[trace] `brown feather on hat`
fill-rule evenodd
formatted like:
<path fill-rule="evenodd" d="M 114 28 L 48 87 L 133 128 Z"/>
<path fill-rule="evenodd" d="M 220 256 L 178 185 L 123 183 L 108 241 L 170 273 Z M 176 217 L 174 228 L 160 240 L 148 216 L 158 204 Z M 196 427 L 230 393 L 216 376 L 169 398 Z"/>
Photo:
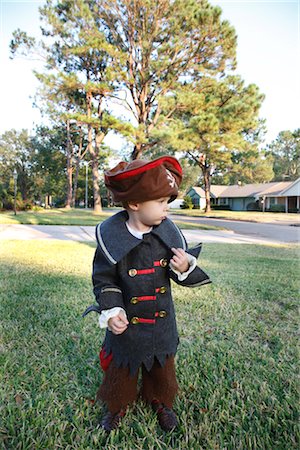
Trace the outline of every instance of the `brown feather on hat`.
<path fill-rule="evenodd" d="M 178 196 L 178 189 L 182 180 L 182 169 L 179 162 L 174 158 L 170 156 L 164 156 L 152 161 L 138 159 L 128 163 L 123 161 L 119 163 L 112 169 L 105 172 L 105 185 L 112 193 L 115 202 L 143 202 L 157 199 L 163 197 L 170 197 L 171 202 Z"/>

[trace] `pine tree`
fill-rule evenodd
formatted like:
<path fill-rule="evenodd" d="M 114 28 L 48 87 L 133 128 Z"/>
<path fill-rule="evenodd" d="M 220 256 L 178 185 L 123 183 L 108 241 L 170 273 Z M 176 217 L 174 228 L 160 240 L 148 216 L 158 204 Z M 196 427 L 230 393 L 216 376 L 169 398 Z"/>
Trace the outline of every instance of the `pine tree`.
<path fill-rule="evenodd" d="M 201 170 L 204 182 L 206 202 L 206 212 L 210 211 L 210 191 L 211 177 L 214 171 L 226 166 L 230 166 L 233 152 L 251 150 L 255 145 L 250 141 L 253 133 L 259 126 L 258 112 L 264 97 L 253 84 L 246 86 L 239 76 L 230 75 L 220 80 L 216 77 L 204 77 L 176 92 L 170 97 L 165 105 L 165 117 L 168 117 L 168 109 L 174 110 L 172 120 L 166 121 L 165 135 L 164 139 L 178 150 L 184 150 L 191 159 Z"/>
<path fill-rule="evenodd" d="M 189 83 L 191 78 L 201 78 L 205 74 L 223 74 L 225 70 L 235 67 L 235 58 L 236 38 L 234 30 L 227 21 L 221 21 L 221 8 L 211 6 L 206 0 L 104 0 L 95 2 L 95 7 L 107 31 L 108 38 L 116 50 L 114 57 L 114 66 L 116 70 L 119 87 L 124 93 L 123 99 L 119 96 L 125 108 L 132 113 L 135 126 L 133 158 L 138 158 L 159 142 L 159 136 L 153 132 L 159 127 L 162 110 L 162 102 L 172 92 L 182 85 Z M 172 117 L 172 110 L 167 113 Z"/>
<path fill-rule="evenodd" d="M 130 125 L 112 115 L 107 106 L 107 98 L 112 95 L 115 89 L 114 82 L 116 78 L 113 68 L 114 49 L 107 40 L 103 31 L 100 18 L 95 12 L 97 2 L 80 0 L 71 0 L 67 2 L 56 2 L 49 0 L 44 7 L 40 8 L 40 13 L 43 24 L 43 43 L 38 43 L 19 30 L 15 32 L 11 47 L 13 53 L 21 52 L 27 49 L 31 51 L 35 45 L 44 51 L 47 72 L 36 74 L 42 85 L 39 95 L 48 114 L 57 121 L 65 120 L 67 134 L 66 145 L 67 153 L 67 206 L 71 206 L 73 197 L 72 193 L 73 153 L 70 122 L 75 121 L 78 126 L 87 126 L 87 147 L 92 163 L 94 212 L 101 212 L 101 203 L 99 187 L 99 163 L 101 144 L 110 130 L 128 134 L 131 129 Z"/>

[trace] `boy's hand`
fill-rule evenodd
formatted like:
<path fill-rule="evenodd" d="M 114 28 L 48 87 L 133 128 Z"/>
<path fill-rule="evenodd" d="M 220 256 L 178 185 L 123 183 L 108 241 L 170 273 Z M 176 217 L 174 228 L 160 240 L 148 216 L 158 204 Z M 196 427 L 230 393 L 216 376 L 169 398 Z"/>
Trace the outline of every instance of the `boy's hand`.
<path fill-rule="evenodd" d="M 181 273 L 188 271 L 189 267 L 189 263 L 187 255 L 185 251 L 181 248 L 174 248 L 170 249 L 172 250 L 174 254 L 171 260 L 170 261 L 174 269 L 180 272 Z"/>
<path fill-rule="evenodd" d="M 108 325 L 112 332 L 116 335 L 122 334 L 127 328 L 129 323 L 127 319 L 124 315 L 123 313 L 119 313 L 117 316 L 113 317 L 108 320 Z"/>

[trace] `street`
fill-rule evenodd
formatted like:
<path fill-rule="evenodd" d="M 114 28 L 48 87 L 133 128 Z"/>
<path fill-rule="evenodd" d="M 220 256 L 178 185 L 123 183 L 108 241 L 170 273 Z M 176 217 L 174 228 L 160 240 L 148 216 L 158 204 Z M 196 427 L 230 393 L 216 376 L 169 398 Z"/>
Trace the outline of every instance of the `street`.
<path fill-rule="evenodd" d="M 241 222 L 215 219 L 201 218 L 196 218 L 184 216 L 173 216 L 168 216 L 173 219 L 181 220 L 185 222 L 198 223 L 226 227 L 226 230 L 183 230 L 183 233 L 188 243 L 208 242 L 209 243 L 228 243 L 261 244 L 283 244 L 300 242 L 300 228 L 286 225 L 279 225 L 245 222 Z M 51 239 L 92 242 L 95 241 L 95 226 L 76 226 L 42 225 L 2 224 L 0 227 L 0 240 L 20 240 L 43 239 Z"/>
<path fill-rule="evenodd" d="M 288 225 L 283 222 L 274 224 L 268 223 L 259 223 L 243 221 L 238 221 L 210 218 L 190 217 L 183 215 L 174 215 L 170 214 L 169 216 L 171 220 L 176 220 L 185 222 L 209 225 L 218 226 L 233 231 L 238 239 L 238 235 L 245 237 L 256 239 L 267 239 L 276 242 L 295 243 L 300 242 L 300 223 L 298 219 L 297 226 Z"/>

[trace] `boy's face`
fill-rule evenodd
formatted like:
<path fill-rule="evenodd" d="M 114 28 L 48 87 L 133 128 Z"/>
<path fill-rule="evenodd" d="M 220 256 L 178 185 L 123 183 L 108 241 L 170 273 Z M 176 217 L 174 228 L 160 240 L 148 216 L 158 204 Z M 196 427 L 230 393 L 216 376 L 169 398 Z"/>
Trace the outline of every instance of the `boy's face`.
<path fill-rule="evenodd" d="M 156 225 L 158 225 L 167 217 L 167 213 L 169 208 L 169 197 L 163 197 L 156 200 L 152 200 L 140 203 L 137 203 L 133 205 L 129 205 L 130 208 L 134 209 L 135 213 L 135 218 L 142 224 L 149 227 Z M 134 206 L 134 208 L 131 207 Z"/>

